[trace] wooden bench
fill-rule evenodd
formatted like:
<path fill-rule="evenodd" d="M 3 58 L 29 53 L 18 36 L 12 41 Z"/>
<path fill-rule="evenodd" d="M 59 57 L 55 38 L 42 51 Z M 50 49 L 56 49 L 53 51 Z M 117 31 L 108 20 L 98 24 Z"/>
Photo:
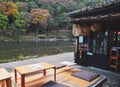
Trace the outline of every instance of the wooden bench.
<path fill-rule="evenodd" d="M 0 77 L 1 87 L 6 87 L 4 86 L 8 87 L 12 87 L 11 78 L 11 76 L 8 71 L 4 68 L 0 68 Z M 5 85 L 5 83 L 6 83 L 6 84 Z"/>

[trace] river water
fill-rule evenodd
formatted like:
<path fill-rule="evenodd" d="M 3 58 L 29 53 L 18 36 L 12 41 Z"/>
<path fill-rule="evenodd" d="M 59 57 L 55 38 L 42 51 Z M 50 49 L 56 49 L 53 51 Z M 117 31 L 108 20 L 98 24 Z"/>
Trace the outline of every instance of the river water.
<path fill-rule="evenodd" d="M 18 60 L 18 56 L 23 55 L 24 57 L 24 59 L 34 58 L 42 56 L 45 56 L 53 54 L 61 53 L 65 52 L 69 52 L 74 51 L 74 48 L 73 41 L 69 41 L 59 40 L 57 41 L 6 41 L 0 42 L 0 62 L 6 62 Z"/>

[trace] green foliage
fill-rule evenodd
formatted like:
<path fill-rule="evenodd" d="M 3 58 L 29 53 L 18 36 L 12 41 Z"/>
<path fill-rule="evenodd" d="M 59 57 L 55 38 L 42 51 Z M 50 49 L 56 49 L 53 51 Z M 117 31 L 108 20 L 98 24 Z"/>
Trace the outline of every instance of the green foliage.
<path fill-rule="evenodd" d="M 15 4 L 17 5 L 19 12 L 24 11 L 24 12 L 27 11 L 28 7 L 28 3 L 24 2 L 16 2 Z"/>
<path fill-rule="evenodd" d="M 96 5 L 96 4 L 101 2 L 106 0 L 85 0 L 82 2 L 86 5 L 84 6 L 92 6 Z"/>
<path fill-rule="evenodd" d="M 6 32 L 5 31 L 8 25 L 8 20 L 7 16 L 4 15 L 0 13 L 0 33 Z"/>
<path fill-rule="evenodd" d="M 48 10 L 51 15 L 55 14 L 54 13 L 54 8 L 50 5 L 45 5 L 45 7 L 42 7 Z"/>
<path fill-rule="evenodd" d="M 48 24 L 49 30 L 51 28 L 52 30 L 55 25 L 54 20 L 51 16 L 48 20 Z"/>
<path fill-rule="evenodd" d="M 3 27 L 1 28 L 2 30 L 1 31 L 6 35 L 13 37 L 17 38 L 16 37 L 18 38 L 19 35 L 26 32 L 27 28 L 26 30 L 26 27 L 29 21 L 30 23 L 30 20 L 29 19 L 24 17 L 25 13 L 24 12 L 20 12 L 16 17 L 14 22 L 9 24 L 8 21 L 7 16 L 1 15 L 0 20 L 1 18 L 0 23 L 0 27 Z M 2 23 L 3 23 L 3 24 L 2 25 Z"/>
<path fill-rule="evenodd" d="M 28 4 L 28 11 L 29 13 L 32 9 L 37 8 L 38 8 L 38 6 L 36 2 L 34 1 L 29 1 Z"/>
<path fill-rule="evenodd" d="M 85 4 L 83 3 L 79 3 L 76 7 L 76 9 L 81 9 L 85 7 Z"/>
<path fill-rule="evenodd" d="M 79 2 L 83 2 L 85 0 L 75 0 L 73 1 Z"/>
<path fill-rule="evenodd" d="M 8 24 L 8 20 L 7 16 L 4 15 L 0 13 L 0 29 L 2 29 L 6 28 Z"/>
<path fill-rule="evenodd" d="M 30 21 L 30 19 L 24 17 L 25 13 L 26 12 L 20 12 L 16 17 L 15 23 L 16 27 L 18 27 L 20 29 L 24 29 L 26 26 Z"/>
<path fill-rule="evenodd" d="M 25 59 L 24 55 L 20 54 L 19 56 L 18 54 L 18 60 L 24 60 Z"/>
<path fill-rule="evenodd" d="M 18 31 L 17 27 L 13 24 L 9 24 L 9 25 L 6 30 L 5 34 L 11 37 L 16 37 L 14 36 L 18 35 Z"/>
<path fill-rule="evenodd" d="M 59 4 L 55 4 L 57 5 L 55 11 L 55 15 L 60 15 L 62 11 L 63 13 L 65 11 L 64 8 L 65 10 L 65 5 L 60 3 L 61 4 L 57 3 Z"/>
<path fill-rule="evenodd" d="M 16 17 L 16 19 L 14 23 L 16 28 L 17 28 L 17 32 L 16 33 L 20 35 L 20 34 L 24 34 L 27 30 L 27 25 L 29 24 L 30 20 L 30 19 L 25 17 L 24 14 L 25 16 L 25 12 L 20 12 Z"/>

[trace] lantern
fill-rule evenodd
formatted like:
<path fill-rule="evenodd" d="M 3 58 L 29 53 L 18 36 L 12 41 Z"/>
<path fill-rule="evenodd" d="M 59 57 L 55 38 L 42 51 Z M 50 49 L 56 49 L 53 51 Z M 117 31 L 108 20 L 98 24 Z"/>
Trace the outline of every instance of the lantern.
<path fill-rule="evenodd" d="M 99 31 L 101 29 L 101 25 L 99 23 L 95 23 L 91 25 L 90 29 L 93 31 Z"/>
<path fill-rule="evenodd" d="M 73 27 L 73 31 L 72 32 L 74 36 L 79 36 L 80 34 L 80 25 L 78 24 L 74 24 Z"/>
<path fill-rule="evenodd" d="M 86 26 L 81 26 L 78 24 L 74 24 L 73 27 L 73 35 L 76 36 L 80 36 L 78 35 L 84 36 L 88 36 L 90 32 L 90 27 L 85 25 Z"/>
<path fill-rule="evenodd" d="M 80 31 L 80 35 L 83 36 L 88 36 L 90 32 L 90 27 L 85 25 L 86 26 L 81 26 Z"/>

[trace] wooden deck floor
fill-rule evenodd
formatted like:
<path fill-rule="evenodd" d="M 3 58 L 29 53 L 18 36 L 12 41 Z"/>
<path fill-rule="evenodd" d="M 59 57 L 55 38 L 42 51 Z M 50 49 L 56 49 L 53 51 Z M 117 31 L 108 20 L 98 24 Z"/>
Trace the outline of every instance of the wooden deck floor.
<path fill-rule="evenodd" d="M 96 79 L 90 82 L 77 78 L 71 75 L 71 73 L 78 71 L 81 71 L 77 69 L 71 69 L 68 67 L 63 67 L 65 68 L 58 69 L 57 72 L 57 77 L 56 75 L 57 79 L 57 82 L 63 84 L 64 84 L 70 87 L 85 87 L 89 86 L 89 85 L 94 83 L 95 81 L 99 79 L 99 77 Z M 47 73 L 46 77 L 45 75 L 44 77 L 42 73 L 34 73 L 36 74 L 26 76 L 25 81 L 25 87 L 39 87 L 47 82 L 51 80 L 54 80 L 53 74 L 53 70 L 48 70 Z M 21 79 L 19 75 L 17 81 L 18 82 L 17 85 L 17 87 L 21 87 L 21 84 L 20 79 Z M 12 77 L 12 80 L 15 81 L 14 78 L 14 73 L 11 73 Z M 14 85 L 13 87 L 15 87 Z"/>

